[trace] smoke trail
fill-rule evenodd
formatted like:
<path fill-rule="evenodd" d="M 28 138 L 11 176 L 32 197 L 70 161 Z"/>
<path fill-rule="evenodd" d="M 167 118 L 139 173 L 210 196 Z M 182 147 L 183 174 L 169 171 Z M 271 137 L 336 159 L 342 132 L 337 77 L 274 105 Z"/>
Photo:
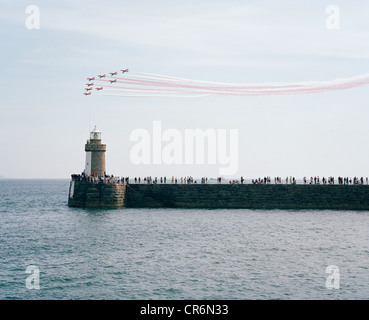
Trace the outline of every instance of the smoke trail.
<path fill-rule="evenodd" d="M 104 79 L 96 77 L 95 86 L 100 87 L 106 91 L 104 92 L 99 91 L 98 95 L 104 95 L 130 97 L 185 97 L 192 98 L 197 97 L 220 96 L 261 96 L 280 95 L 309 94 L 343 90 L 358 87 L 369 84 L 369 74 L 365 74 L 353 77 L 336 79 L 328 81 L 278 82 L 260 83 L 245 83 L 243 84 L 218 82 L 181 78 L 158 74 L 144 73 L 140 73 L 124 77 L 115 76 L 108 76 Z"/>
<path fill-rule="evenodd" d="M 100 93 L 99 95 L 107 96 L 111 96 L 130 97 L 149 97 L 147 98 L 154 97 L 162 97 L 185 98 L 194 98 L 211 96 L 211 94 L 207 95 L 177 95 L 161 94 L 163 95 L 155 94 L 123 94 L 125 93 L 117 94 L 108 94 Z"/>
<path fill-rule="evenodd" d="M 153 79 L 161 80 L 166 79 L 172 81 L 179 81 L 187 83 L 209 84 L 218 85 L 243 87 L 262 88 L 267 86 L 270 87 L 292 87 L 297 86 L 301 87 L 312 86 L 339 85 L 347 83 L 353 83 L 359 81 L 363 81 L 368 83 L 369 79 L 369 73 L 353 77 L 347 78 L 336 79 L 328 81 L 307 81 L 303 82 L 283 83 L 277 82 L 257 84 L 243 84 L 229 83 L 215 82 L 199 80 L 180 78 L 162 75 L 158 75 L 147 73 L 137 73 L 140 74 L 147 75 L 151 75 Z"/>

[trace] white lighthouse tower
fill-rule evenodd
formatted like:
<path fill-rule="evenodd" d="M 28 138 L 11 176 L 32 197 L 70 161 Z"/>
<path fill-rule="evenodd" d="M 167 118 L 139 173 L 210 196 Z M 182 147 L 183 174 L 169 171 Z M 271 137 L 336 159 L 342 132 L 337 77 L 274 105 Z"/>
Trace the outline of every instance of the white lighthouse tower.
<path fill-rule="evenodd" d="M 90 176 L 93 175 L 98 176 L 102 175 L 104 176 L 106 172 L 105 163 L 105 159 L 106 145 L 101 143 L 101 131 L 99 131 L 95 124 L 95 128 L 90 133 L 90 139 L 88 139 L 85 148 L 86 153 L 85 174 Z"/>

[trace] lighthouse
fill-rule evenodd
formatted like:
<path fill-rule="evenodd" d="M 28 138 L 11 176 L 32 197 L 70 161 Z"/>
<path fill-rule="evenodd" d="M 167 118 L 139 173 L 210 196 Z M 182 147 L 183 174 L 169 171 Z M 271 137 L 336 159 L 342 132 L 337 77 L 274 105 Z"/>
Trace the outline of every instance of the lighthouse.
<path fill-rule="evenodd" d="M 102 175 L 104 176 L 106 172 L 105 163 L 105 159 L 106 145 L 101 143 L 101 131 L 99 131 L 95 124 L 95 128 L 90 133 L 90 137 L 85 145 L 86 156 L 85 173 L 87 175 L 93 175 L 98 176 Z"/>

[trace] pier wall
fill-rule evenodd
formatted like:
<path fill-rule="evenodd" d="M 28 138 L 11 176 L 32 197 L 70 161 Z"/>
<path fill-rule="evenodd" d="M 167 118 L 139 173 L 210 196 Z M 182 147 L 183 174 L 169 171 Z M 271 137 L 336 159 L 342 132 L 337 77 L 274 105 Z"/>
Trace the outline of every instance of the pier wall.
<path fill-rule="evenodd" d="M 126 188 L 126 185 L 119 184 L 115 184 L 93 183 L 85 181 L 71 181 L 69 190 L 68 205 L 71 207 L 103 208 L 114 208 L 123 207 Z"/>
<path fill-rule="evenodd" d="M 126 193 L 125 206 L 133 208 L 143 207 L 158 208 L 164 207 L 175 208 L 206 208 L 210 209 L 223 208 L 268 209 L 316 209 L 321 210 L 325 209 L 344 210 L 369 210 L 369 185 L 289 185 L 229 184 L 230 185 L 221 184 L 159 185 L 127 185 Z"/>
<path fill-rule="evenodd" d="M 119 184 L 107 184 L 101 183 L 95 184 L 83 181 L 71 181 L 68 205 L 73 207 L 112 208 L 116 207 L 139 208 L 194 208 L 217 209 L 229 208 L 260 209 L 289 209 L 298 210 L 305 209 L 322 210 L 326 209 L 341 210 L 369 210 L 369 185 L 294 185 L 224 184 L 132 184 L 125 185 Z"/>

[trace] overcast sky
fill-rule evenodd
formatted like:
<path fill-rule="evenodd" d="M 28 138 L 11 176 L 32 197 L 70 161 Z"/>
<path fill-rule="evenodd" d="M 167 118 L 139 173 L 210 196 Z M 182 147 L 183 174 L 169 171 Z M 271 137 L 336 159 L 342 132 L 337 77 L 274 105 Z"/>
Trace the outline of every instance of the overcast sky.
<path fill-rule="evenodd" d="M 369 4 L 368 0 L 346 1 L 262 1 L 66 1 L 20 1 L 2 0 L 0 4 L 0 123 L 2 132 L 0 162 L 0 175 L 12 178 L 68 178 L 73 173 L 79 173 L 84 169 L 85 157 L 84 145 L 91 129 L 96 124 L 107 146 L 106 160 L 108 173 L 121 176 L 218 176 L 220 164 L 202 165 L 135 165 L 130 158 L 130 152 L 135 143 L 129 140 L 134 129 L 141 128 L 152 131 L 153 121 L 161 121 L 162 130 L 175 129 L 184 134 L 185 129 L 238 129 L 238 170 L 234 177 L 294 176 L 298 178 L 314 176 L 369 176 L 369 87 L 364 86 L 347 90 L 315 94 L 255 97 L 149 98 L 134 98 L 82 95 L 87 77 L 127 68 L 133 73 L 146 72 L 207 81 L 241 83 L 323 81 L 369 73 Z M 26 7 L 36 5 L 40 11 L 40 29 L 30 30 L 26 28 Z M 330 29 L 325 25 L 328 15 L 325 10 L 331 4 L 340 9 L 340 29 Z"/>

